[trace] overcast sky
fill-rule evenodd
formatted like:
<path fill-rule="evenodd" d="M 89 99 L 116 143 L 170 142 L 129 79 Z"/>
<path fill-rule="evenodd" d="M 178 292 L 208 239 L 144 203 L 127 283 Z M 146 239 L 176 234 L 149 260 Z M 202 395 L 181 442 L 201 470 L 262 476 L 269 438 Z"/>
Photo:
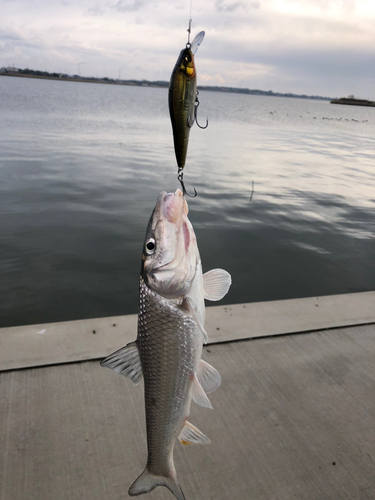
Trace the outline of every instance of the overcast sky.
<path fill-rule="evenodd" d="M 339 96 L 353 94 L 359 97 L 375 99 L 375 0 L 192 0 L 192 36 L 204 29 L 206 36 L 196 55 L 198 83 L 204 85 L 240 86 L 274 91 Z M 131 79 L 168 80 L 178 55 L 187 40 L 187 30 L 191 0 L 0 0 L 0 66 L 11 66 L 91 76 Z"/>

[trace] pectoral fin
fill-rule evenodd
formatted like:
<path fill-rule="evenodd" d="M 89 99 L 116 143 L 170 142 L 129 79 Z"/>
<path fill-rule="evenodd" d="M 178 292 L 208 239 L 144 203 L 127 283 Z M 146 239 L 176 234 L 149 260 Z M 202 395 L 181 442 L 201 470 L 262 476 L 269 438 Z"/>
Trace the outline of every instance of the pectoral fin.
<path fill-rule="evenodd" d="M 207 272 L 203 275 L 203 283 L 204 295 L 205 299 L 212 301 L 217 301 L 222 299 L 227 293 L 232 283 L 231 276 L 228 272 L 222 269 L 214 269 Z"/>
<path fill-rule="evenodd" d="M 100 362 L 101 366 L 107 367 L 124 376 L 130 379 L 134 385 L 137 385 L 142 377 L 142 369 L 138 349 L 136 343 L 132 342 L 109 356 Z"/>
<path fill-rule="evenodd" d="M 208 363 L 201 359 L 198 368 L 197 377 L 205 393 L 209 394 L 215 390 L 220 386 L 221 382 L 221 377 L 218 371 Z"/>
<path fill-rule="evenodd" d="M 202 432 L 189 422 L 187 420 L 178 438 L 180 442 L 184 445 L 195 444 L 209 444 L 211 443 L 210 439 L 205 436 Z"/>

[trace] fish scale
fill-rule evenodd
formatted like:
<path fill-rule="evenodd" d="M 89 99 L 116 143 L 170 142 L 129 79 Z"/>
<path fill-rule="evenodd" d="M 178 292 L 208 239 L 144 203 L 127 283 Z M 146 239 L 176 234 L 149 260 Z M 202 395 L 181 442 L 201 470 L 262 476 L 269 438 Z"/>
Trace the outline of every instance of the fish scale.
<path fill-rule="evenodd" d="M 148 456 L 147 469 L 157 475 L 165 475 L 170 469 L 170 461 L 175 441 L 182 429 L 185 420 L 181 417 L 184 413 L 188 388 L 192 381 L 192 375 L 197 362 L 196 343 L 194 339 L 199 333 L 194 322 L 179 310 L 177 304 L 172 304 L 148 288 L 141 277 L 140 284 L 139 320 L 137 341 L 145 383 L 145 400 L 148 446 Z"/>

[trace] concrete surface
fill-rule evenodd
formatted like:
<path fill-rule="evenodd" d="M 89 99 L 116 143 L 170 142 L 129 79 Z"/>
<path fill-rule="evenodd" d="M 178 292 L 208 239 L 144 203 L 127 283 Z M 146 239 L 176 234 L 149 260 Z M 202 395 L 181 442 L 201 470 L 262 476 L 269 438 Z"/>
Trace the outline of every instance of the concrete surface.
<path fill-rule="evenodd" d="M 295 335 L 280 336 L 205 346 L 203 358 L 217 368 L 222 376 L 222 384 L 210 397 L 214 410 L 193 406 L 190 421 L 212 440 L 211 446 L 176 446 L 175 459 L 178 476 L 187 500 L 218 500 L 241 499 L 270 500 L 375 500 L 375 324 Z M 142 386 L 135 387 L 126 379 L 107 369 L 101 368 L 97 361 L 85 362 L 4 372 L 0 373 L 0 500 L 120 500 L 129 498 L 126 491 L 143 469 L 146 458 L 145 429 Z M 159 487 L 142 499 L 174 499 L 167 489 Z M 251 321 L 248 326 L 251 335 Z"/>
<path fill-rule="evenodd" d="M 375 322 L 375 292 L 358 293 L 265 302 L 210 307 L 206 308 L 206 328 L 211 343 L 305 331 L 311 331 L 326 328 L 365 324 Z M 38 325 L 34 325 L 0 329 L 0 370 L 12 369 L 93 359 L 103 357 L 136 339 L 137 315 L 84 320 Z"/>

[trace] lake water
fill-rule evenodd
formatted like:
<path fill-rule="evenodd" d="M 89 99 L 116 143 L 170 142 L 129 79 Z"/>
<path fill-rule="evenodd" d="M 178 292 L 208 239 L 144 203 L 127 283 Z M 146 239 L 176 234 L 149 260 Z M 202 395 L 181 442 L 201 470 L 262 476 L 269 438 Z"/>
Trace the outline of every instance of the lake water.
<path fill-rule="evenodd" d="M 1 295 L 0 326 L 7 326 L 136 313 L 140 263 L 145 229 L 159 191 L 174 191 L 178 186 L 166 89 L 65 82 L 0 76 L 0 279 Z M 197 189 L 199 197 L 189 200 L 190 218 L 196 231 L 204 271 L 220 266 L 231 273 L 234 285 L 222 303 L 238 303 L 375 290 L 375 108 L 333 105 L 324 101 L 200 92 L 200 122 L 209 116 L 209 127 L 205 130 L 192 128 L 185 174 L 187 190 Z"/>

